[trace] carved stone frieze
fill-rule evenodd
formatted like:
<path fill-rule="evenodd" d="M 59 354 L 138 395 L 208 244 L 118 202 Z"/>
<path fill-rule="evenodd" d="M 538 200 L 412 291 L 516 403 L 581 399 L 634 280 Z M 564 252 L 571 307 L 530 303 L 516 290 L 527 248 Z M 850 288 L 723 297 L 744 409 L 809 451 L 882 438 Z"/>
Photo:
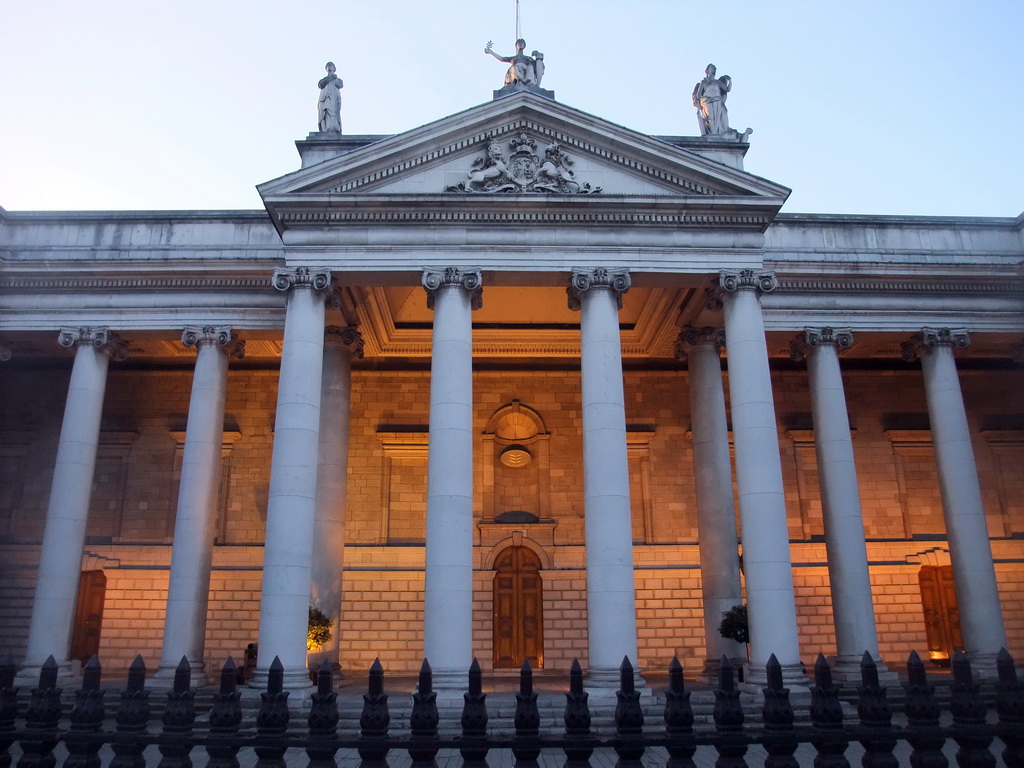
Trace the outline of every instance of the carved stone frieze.
<path fill-rule="evenodd" d="M 779 282 L 775 273 L 771 271 L 748 269 L 743 269 L 736 271 L 721 271 L 714 287 L 709 291 L 706 303 L 706 307 L 710 310 L 716 311 L 722 308 L 722 300 L 725 294 L 734 293 L 741 290 L 754 290 L 761 294 L 773 292 L 778 288 Z"/>
<path fill-rule="evenodd" d="M 58 342 L 62 347 L 70 348 L 85 345 L 90 345 L 108 354 L 111 359 L 119 362 L 128 358 L 128 343 L 115 333 L 104 327 L 80 327 L 78 328 L 62 328 L 59 334 Z"/>
<path fill-rule="evenodd" d="M 452 286 L 460 287 L 470 292 L 471 308 L 475 310 L 482 308 L 482 274 L 480 270 L 461 270 L 455 267 L 447 267 L 443 269 L 428 268 L 423 270 L 422 279 L 422 284 L 427 294 L 427 308 L 433 310 L 436 292 L 443 287 Z"/>
<path fill-rule="evenodd" d="M 631 285 L 631 277 L 628 270 L 609 270 L 605 268 L 594 269 L 573 269 L 567 293 L 568 308 L 577 312 L 580 308 L 580 298 L 583 293 L 594 288 L 603 288 L 615 291 L 618 308 L 622 308 L 622 294 L 628 291 Z"/>
<path fill-rule="evenodd" d="M 185 326 L 182 335 L 182 344 L 186 347 L 200 347 L 204 345 L 216 345 L 224 348 L 229 357 L 240 359 L 244 358 L 245 342 L 239 339 L 229 326 Z"/>
<path fill-rule="evenodd" d="M 677 360 L 685 359 L 688 349 L 695 346 L 709 344 L 713 345 L 719 353 L 726 342 L 724 328 L 708 326 L 698 327 L 688 326 L 680 331 L 675 343 L 674 355 Z"/>
<path fill-rule="evenodd" d="M 325 346 L 340 346 L 346 348 L 353 357 L 361 359 L 364 354 L 364 340 L 356 325 L 351 325 L 345 327 L 330 325 L 325 328 L 324 336 Z"/>
<path fill-rule="evenodd" d="M 830 327 L 824 327 L 812 328 L 808 327 L 790 343 L 790 358 L 798 361 L 806 358 L 811 348 L 834 345 L 838 350 L 850 348 L 853 344 L 853 334 L 851 329 L 834 329 Z"/>
<path fill-rule="evenodd" d="M 912 338 L 901 345 L 903 361 L 911 362 L 935 348 L 941 346 L 947 346 L 959 348 L 967 348 L 970 344 L 970 337 L 966 329 L 934 328 L 925 327 L 920 334 L 915 334 Z"/>
<path fill-rule="evenodd" d="M 332 287 L 332 278 L 330 270 L 312 270 L 307 267 L 297 267 L 295 268 L 275 268 L 272 280 L 273 287 L 279 291 L 286 292 L 296 288 L 310 288 L 317 291 L 325 291 Z"/>
<path fill-rule="evenodd" d="M 524 131 L 506 143 L 507 154 L 500 141 L 495 137 L 489 138 L 485 152 L 473 161 L 467 180 L 447 188 L 445 192 L 478 193 L 508 193 L 595 194 L 600 192 L 601 188 L 577 181 L 572 166 L 574 162 L 558 142 L 552 142 L 544 148 L 543 155 L 539 152 L 536 139 Z"/>

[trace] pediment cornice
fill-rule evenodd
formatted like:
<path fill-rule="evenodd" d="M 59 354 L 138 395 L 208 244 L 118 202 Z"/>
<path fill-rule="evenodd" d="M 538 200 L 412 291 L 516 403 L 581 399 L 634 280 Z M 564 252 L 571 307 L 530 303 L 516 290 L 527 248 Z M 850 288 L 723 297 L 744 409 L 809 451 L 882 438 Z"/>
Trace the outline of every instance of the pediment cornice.
<path fill-rule="evenodd" d="M 280 231 L 296 226 L 409 221 L 442 222 L 451 220 L 452 208 L 472 222 L 512 216 L 533 204 L 540 208 L 569 206 L 571 210 L 600 209 L 598 214 L 575 213 L 574 223 L 590 225 L 616 207 L 615 224 L 663 223 L 676 226 L 762 226 L 772 219 L 788 195 L 789 189 L 707 158 L 663 140 L 641 134 L 552 101 L 525 93 L 479 106 L 413 130 L 385 138 L 258 186 L 267 208 Z M 544 156 L 545 148 L 557 144 L 568 156 L 581 186 L 603 192 L 582 195 L 550 190 L 523 195 L 480 190 L 453 191 L 487 153 L 490 142 L 497 142 L 508 155 L 510 142 L 524 136 L 535 146 L 535 157 Z M 725 212 L 727 208 L 759 207 L 758 221 L 731 217 L 716 222 L 699 209 Z M 541 211 L 529 211 L 531 222 L 552 224 L 559 219 Z M 669 217 L 663 221 L 635 218 L 659 207 Z M 573 198 L 584 198 L 582 206 L 574 204 Z"/>

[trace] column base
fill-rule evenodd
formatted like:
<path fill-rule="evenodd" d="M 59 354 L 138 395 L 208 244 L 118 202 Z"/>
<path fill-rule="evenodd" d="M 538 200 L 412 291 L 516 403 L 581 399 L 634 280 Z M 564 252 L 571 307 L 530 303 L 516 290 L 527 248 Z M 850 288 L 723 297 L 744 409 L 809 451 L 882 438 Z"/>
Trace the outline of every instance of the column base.
<path fill-rule="evenodd" d="M 168 688 L 173 687 L 174 679 L 178 664 L 169 664 L 162 662 L 148 682 L 151 687 L 160 688 Z M 206 672 L 205 662 L 198 660 L 189 660 L 191 672 L 191 687 L 197 687 L 205 685 L 209 682 Z"/>
<path fill-rule="evenodd" d="M 81 680 L 81 664 L 79 660 L 58 660 L 57 687 L 66 687 L 79 684 Z M 17 671 L 15 678 L 15 686 L 25 688 L 38 688 L 40 674 L 42 666 L 42 662 L 31 663 L 27 662 Z"/>
<path fill-rule="evenodd" d="M 712 686 L 717 686 L 721 668 L 721 657 L 707 658 L 704 663 L 703 669 L 696 675 L 696 679 L 701 682 L 706 683 Z M 729 659 L 735 675 L 742 672 L 745 680 L 745 668 L 748 662 L 745 657 L 734 657 Z M 740 679 L 736 682 L 743 682 Z"/>
<path fill-rule="evenodd" d="M 606 693 L 612 695 L 621 687 L 621 675 L 618 667 L 590 667 L 585 676 L 585 689 L 592 695 L 600 697 Z M 648 688 L 639 668 L 634 668 L 634 687 L 639 690 Z"/>
<path fill-rule="evenodd" d="M 782 674 L 784 687 L 790 688 L 792 692 L 808 691 L 811 683 L 805 671 L 804 665 L 800 662 L 796 662 L 781 665 Z M 740 686 L 741 690 L 749 691 L 759 695 L 763 693 L 761 689 L 767 686 L 767 673 L 764 666 L 745 662 L 744 667 L 744 683 Z"/>
<path fill-rule="evenodd" d="M 861 685 L 861 662 L 862 656 L 846 655 L 840 655 L 827 657 L 832 670 L 833 683 L 845 688 L 854 688 Z M 898 675 L 886 667 L 880 656 L 874 656 L 880 686 L 891 688 L 900 684 L 900 679 Z"/>
<path fill-rule="evenodd" d="M 997 652 L 981 652 L 967 654 L 971 667 L 972 677 L 977 681 L 993 681 L 998 679 L 997 660 Z"/>
<path fill-rule="evenodd" d="M 309 676 L 309 672 L 306 667 L 291 669 L 285 668 L 283 675 L 283 689 L 290 691 L 305 691 L 312 689 L 314 685 Z M 254 671 L 252 677 L 246 685 L 250 688 L 266 692 L 268 684 L 269 671 L 267 667 L 257 667 Z"/>
<path fill-rule="evenodd" d="M 442 669 L 432 669 L 432 689 L 437 693 L 438 699 L 462 699 L 463 694 L 468 690 L 468 666 L 466 670 Z"/>

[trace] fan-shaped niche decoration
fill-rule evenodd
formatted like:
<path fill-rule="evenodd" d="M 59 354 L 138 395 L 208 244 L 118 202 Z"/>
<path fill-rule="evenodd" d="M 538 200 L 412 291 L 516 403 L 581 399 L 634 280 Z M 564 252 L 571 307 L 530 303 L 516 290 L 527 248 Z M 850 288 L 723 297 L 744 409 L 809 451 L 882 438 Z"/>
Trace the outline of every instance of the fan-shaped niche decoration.
<path fill-rule="evenodd" d="M 485 519 L 511 523 L 510 517 L 526 515 L 535 520 L 545 517 L 548 510 L 548 434 L 542 417 L 538 412 L 516 399 L 494 411 L 488 422 L 483 437 L 485 449 L 484 476 Z"/>

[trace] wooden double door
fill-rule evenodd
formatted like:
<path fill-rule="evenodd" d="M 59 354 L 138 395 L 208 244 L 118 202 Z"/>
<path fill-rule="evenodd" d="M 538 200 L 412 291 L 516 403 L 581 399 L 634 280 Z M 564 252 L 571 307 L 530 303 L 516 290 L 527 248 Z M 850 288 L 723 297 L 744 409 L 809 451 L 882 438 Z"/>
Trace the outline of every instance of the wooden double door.
<path fill-rule="evenodd" d="M 543 664 L 543 590 L 540 572 L 541 562 L 537 555 L 526 547 L 513 546 L 504 550 L 498 557 L 494 567 L 496 571 L 493 582 L 493 614 L 494 668 L 520 668 L 526 659 L 533 668 L 541 668 Z"/>
<path fill-rule="evenodd" d="M 929 658 L 935 663 L 941 666 L 949 666 L 954 651 L 964 647 L 957 601 L 955 592 L 951 565 L 944 566 L 923 566 L 919 573 L 919 578 L 926 629 Z"/>

